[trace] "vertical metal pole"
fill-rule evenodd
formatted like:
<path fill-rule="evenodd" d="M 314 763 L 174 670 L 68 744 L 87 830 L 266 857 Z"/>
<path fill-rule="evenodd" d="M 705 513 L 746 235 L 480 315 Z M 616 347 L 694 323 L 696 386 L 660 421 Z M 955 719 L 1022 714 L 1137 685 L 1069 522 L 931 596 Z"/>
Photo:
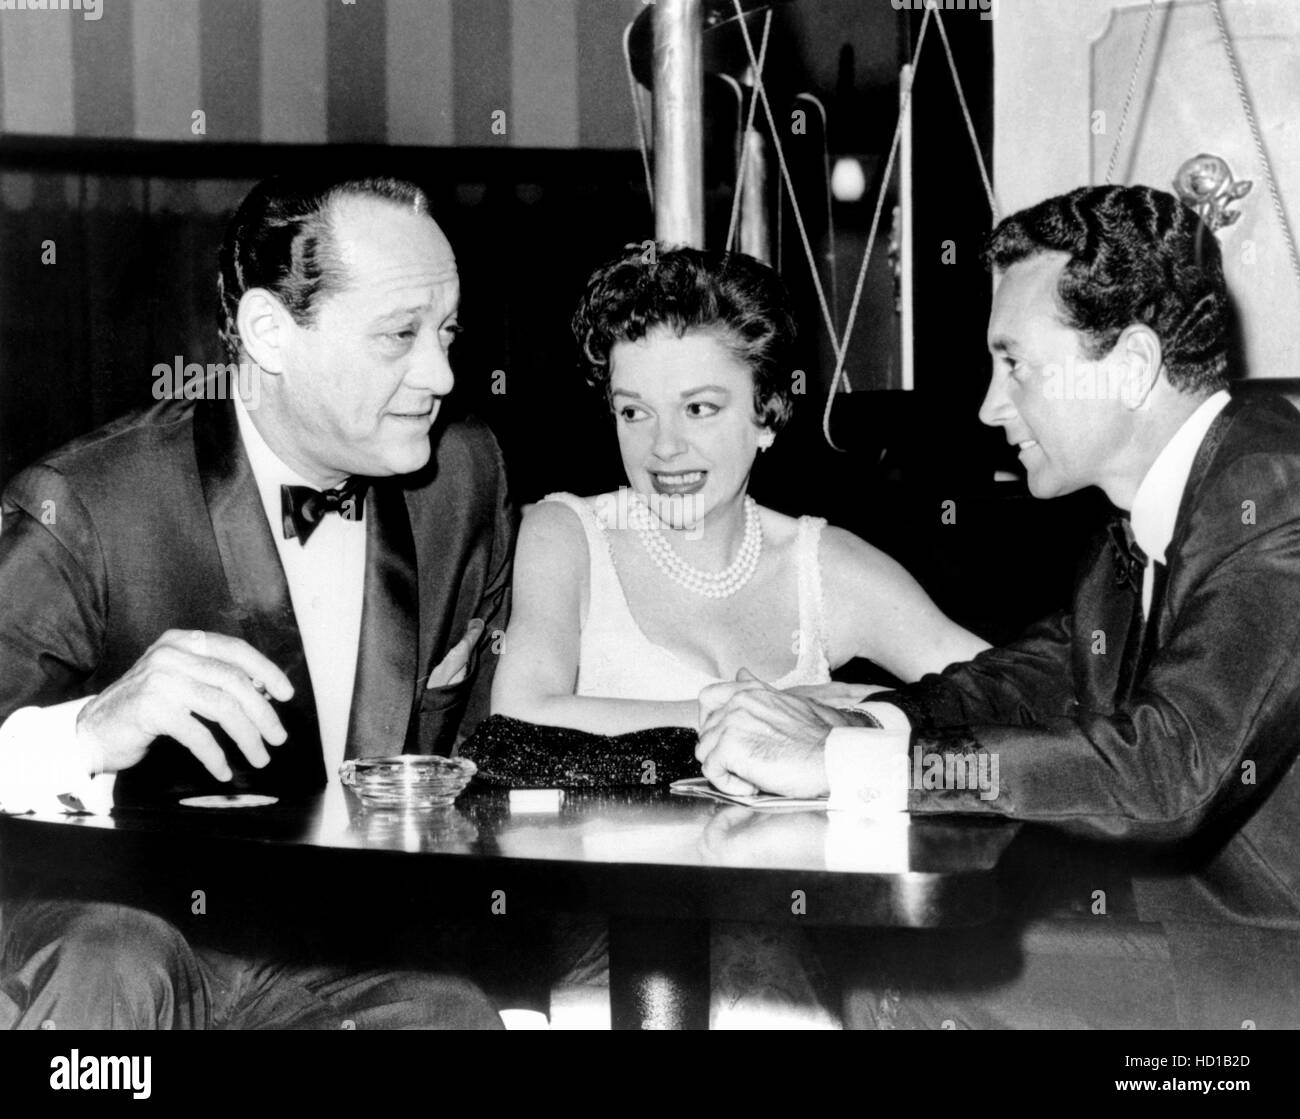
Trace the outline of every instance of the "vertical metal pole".
<path fill-rule="evenodd" d="M 710 994 L 710 928 L 707 921 L 683 919 L 611 918 L 609 937 L 611 1023 L 614 1030 L 708 1030 Z"/>
<path fill-rule="evenodd" d="M 900 73 L 900 100 L 906 97 L 899 156 L 899 204 L 901 211 L 900 259 L 901 263 L 901 321 L 900 325 L 901 369 L 901 388 L 908 390 L 914 389 L 914 314 L 913 283 L 914 279 L 913 234 L 912 97 L 913 67 L 909 64 L 902 67 Z M 881 189 L 887 191 L 889 184 L 882 183 Z"/>
<path fill-rule="evenodd" d="M 767 205 L 767 173 L 768 165 L 764 139 L 757 129 L 748 129 L 744 137 L 741 157 L 746 163 L 742 190 L 739 245 L 741 251 L 765 263 L 772 263 L 770 227 Z"/>
<path fill-rule="evenodd" d="M 654 54 L 654 174 L 656 237 L 663 242 L 700 248 L 704 247 L 702 0 L 656 0 L 653 16 Z"/>

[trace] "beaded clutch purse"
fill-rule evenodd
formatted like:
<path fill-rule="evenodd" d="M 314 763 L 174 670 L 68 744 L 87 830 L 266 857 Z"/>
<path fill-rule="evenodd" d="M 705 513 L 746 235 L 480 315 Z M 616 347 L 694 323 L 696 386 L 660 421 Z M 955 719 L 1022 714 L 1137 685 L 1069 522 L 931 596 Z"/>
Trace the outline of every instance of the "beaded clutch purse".
<path fill-rule="evenodd" d="M 629 786 L 667 786 L 679 778 L 699 776 L 699 764 L 693 755 L 698 736 L 692 729 L 677 727 L 654 728 L 611 737 L 572 729 L 539 725 L 495 714 L 480 724 L 474 734 L 462 744 L 459 754 L 478 765 L 478 780 L 487 784 L 512 788 L 613 788 Z"/>

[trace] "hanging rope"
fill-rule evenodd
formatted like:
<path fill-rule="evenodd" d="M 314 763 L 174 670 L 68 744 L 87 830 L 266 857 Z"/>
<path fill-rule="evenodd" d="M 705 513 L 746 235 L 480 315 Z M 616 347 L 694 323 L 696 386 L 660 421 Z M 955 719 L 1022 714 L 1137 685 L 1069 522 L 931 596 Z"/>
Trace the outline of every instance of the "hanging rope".
<path fill-rule="evenodd" d="M 654 213 L 655 201 L 652 175 L 648 147 L 647 131 L 644 123 L 642 106 L 632 64 L 630 50 L 630 38 L 634 23 L 629 23 L 625 29 L 623 37 L 623 52 L 627 79 L 637 128 L 638 142 L 645 178 L 649 204 L 652 217 Z"/>
<path fill-rule="evenodd" d="M 994 224 L 1000 220 L 1000 211 L 990 177 L 987 170 L 960 79 L 940 8 L 935 9 L 936 22 L 954 83 L 961 110 L 977 161 Z"/>
<path fill-rule="evenodd" d="M 1107 169 L 1105 180 L 1106 185 L 1112 184 L 1127 123 L 1134 98 L 1154 14 L 1156 10 L 1156 0 L 1149 0 L 1149 5 L 1144 22 L 1134 66 L 1122 110 L 1120 122 Z"/>
<path fill-rule="evenodd" d="M 753 128 L 758 99 L 756 93 L 751 95 L 745 126 L 741 133 L 738 157 L 738 166 L 729 225 L 725 248 L 727 252 L 732 251 L 738 227 L 741 208 L 742 192 L 747 163 L 745 156 L 745 144 L 749 133 Z M 756 90 L 762 78 L 772 21 L 773 11 L 769 8 L 766 12 L 762 38 L 754 81 Z"/>
<path fill-rule="evenodd" d="M 1212 0 L 1212 7 L 1215 19 L 1241 103 L 1248 121 L 1257 156 L 1262 167 L 1274 210 L 1281 226 L 1286 243 L 1292 268 L 1298 283 L 1300 283 L 1300 255 L 1291 225 L 1283 204 L 1271 163 L 1257 118 L 1227 27 L 1220 0 Z"/>
<path fill-rule="evenodd" d="M 843 450 L 834 443 L 830 433 L 830 419 L 839 380 L 843 375 L 850 340 L 864 289 L 868 268 L 882 213 L 888 185 L 899 146 L 908 106 L 911 100 L 917 66 L 931 14 L 937 10 L 926 6 L 911 63 L 912 82 L 905 91 L 879 190 L 868 239 L 844 330 L 843 339 L 837 350 L 836 365 L 823 415 L 822 430 L 827 443 L 833 450 Z"/>
<path fill-rule="evenodd" d="M 904 95 L 877 197 L 867 243 L 842 336 L 837 338 L 834 320 L 829 311 L 803 218 L 779 141 L 776 147 L 783 178 L 790 192 L 792 205 L 805 254 L 808 260 L 826 326 L 837 358 L 823 415 L 822 430 L 827 443 L 835 450 L 843 450 L 834 443 L 830 433 L 830 417 L 841 381 L 848 385 L 845 369 L 849 344 L 864 291 L 871 257 L 878 232 L 886 195 L 900 143 L 912 90 L 910 85 Z M 999 210 L 979 145 L 951 50 L 937 9 L 926 6 L 911 63 L 913 83 L 931 13 L 938 15 L 947 59 L 992 212 L 996 221 Z M 734 1 L 752 66 L 755 59 L 752 41 L 744 22 L 739 0 Z M 777 135 L 772 113 L 760 75 L 758 87 L 775 141 Z"/>
<path fill-rule="evenodd" d="M 733 0 L 751 66 L 756 76 L 756 92 L 762 103 L 773 141 L 782 178 L 790 195 L 792 209 L 805 254 L 809 264 L 815 289 L 824 323 L 834 348 L 838 352 L 839 342 L 811 245 L 797 196 L 784 154 L 773 112 L 768 98 L 751 37 L 744 18 L 744 13 L 739 0 Z"/>
<path fill-rule="evenodd" d="M 829 424 L 834 401 L 841 381 L 848 385 L 845 367 L 849 343 L 865 287 L 869 265 L 912 94 L 912 84 L 904 91 L 898 119 L 881 180 L 866 247 L 842 336 L 838 333 L 827 299 L 816 260 L 763 79 L 763 72 L 772 16 L 771 8 L 767 10 L 761 48 L 756 54 L 740 0 L 732 0 L 754 77 L 754 92 L 745 132 L 752 128 L 756 104 L 761 100 L 779 165 L 778 197 L 782 186 L 789 192 L 793 213 L 823 319 L 836 358 L 836 362 L 821 426 L 827 442 L 834 450 L 841 450 L 831 439 Z M 998 219 L 999 209 L 979 144 L 950 45 L 937 8 L 926 5 L 911 62 L 913 84 L 931 14 L 939 17 L 940 33 L 952 78 L 994 220 Z M 740 161 L 727 240 L 728 250 L 734 241 L 744 176 L 744 159 Z M 650 177 L 644 129 L 638 106 L 638 133 L 649 187 Z M 636 89 L 631 66 L 628 37 L 625 33 L 624 48 L 630 87 L 636 102 Z"/>

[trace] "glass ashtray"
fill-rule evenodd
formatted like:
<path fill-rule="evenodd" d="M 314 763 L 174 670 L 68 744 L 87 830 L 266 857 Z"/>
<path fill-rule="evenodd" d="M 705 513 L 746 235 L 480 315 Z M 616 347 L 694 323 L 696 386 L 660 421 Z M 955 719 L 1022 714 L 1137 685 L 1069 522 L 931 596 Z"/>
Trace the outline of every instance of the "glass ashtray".
<path fill-rule="evenodd" d="M 429 808 L 451 805 L 477 772 L 477 765 L 467 759 L 430 755 L 399 755 L 379 758 L 353 759 L 344 762 L 339 771 L 342 783 L 353 788 L 364 803 L 405 808 Z"/>

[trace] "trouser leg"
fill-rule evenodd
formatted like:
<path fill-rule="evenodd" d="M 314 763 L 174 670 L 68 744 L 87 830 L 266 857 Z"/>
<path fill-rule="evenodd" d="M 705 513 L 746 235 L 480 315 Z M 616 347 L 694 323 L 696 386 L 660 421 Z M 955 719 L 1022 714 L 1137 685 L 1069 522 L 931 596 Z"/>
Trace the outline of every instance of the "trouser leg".
<path fill-rule="evenodd" d="M 475 982 L 447 970 L 467 970 L 460 961 L 443 963 L 437 950 L 408 954 L 381 953 L 382 959 L 309 942 L 287 929 L 246 928 L 244 935 L 203 937 L 192 946 L 171 923 L 147 911 L 115 903 L 25 898 L 6 900 L 0 918 L 0 1028 L 52 1029 L 267 1028 L 500 1029 L 498 1010 Z"/>
<path fill-rule="evenodd" d="M 170 923 L 146 911 L 112 903 L 19 898 L 5 900 L 0 949 L 0 1027 L 24 1029 L 142 1029 L 203 1028 L 208 1018 L 208 1002 L 199 963 L 183 936 Z"/>
<path fill-rule="evenodd" d="M 199 955 L 211 982 L 234 993 L 215 1025 L 227 1029 L 284 1029 L 307 1030 L 346 1029 L 502 1029 L 502 1022 L 493 1004 L 476 984 L 465 978 L 432 970 L 361 966 L 357 964 L 266 958 L 199 948 Z"/>

